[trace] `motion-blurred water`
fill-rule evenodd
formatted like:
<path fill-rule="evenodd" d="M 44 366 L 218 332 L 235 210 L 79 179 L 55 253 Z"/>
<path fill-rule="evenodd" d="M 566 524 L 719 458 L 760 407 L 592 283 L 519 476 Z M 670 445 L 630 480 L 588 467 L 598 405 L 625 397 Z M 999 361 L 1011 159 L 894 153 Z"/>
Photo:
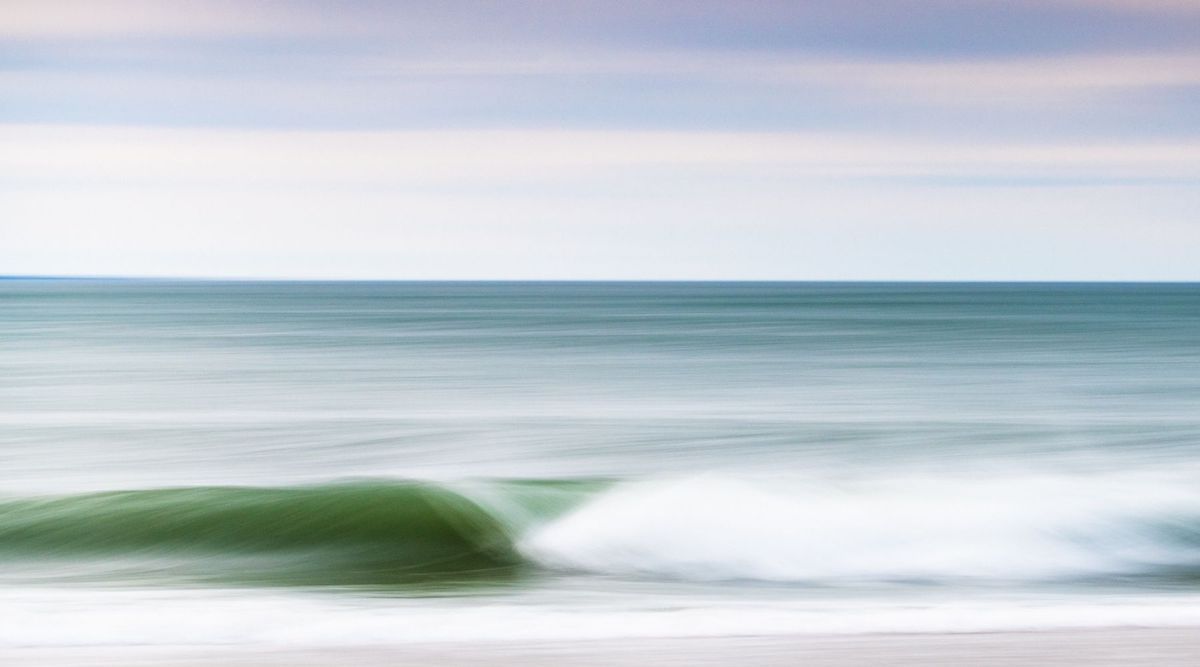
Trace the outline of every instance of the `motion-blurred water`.
<path fill-rule="evenodd" d="M 439 283 L 280 283 L 8 280 L 0 286 L 0 645 L 396 642 L 445 639 L 938 630 L 1200 622 L 1200 286 L 1067 284 Z"/>

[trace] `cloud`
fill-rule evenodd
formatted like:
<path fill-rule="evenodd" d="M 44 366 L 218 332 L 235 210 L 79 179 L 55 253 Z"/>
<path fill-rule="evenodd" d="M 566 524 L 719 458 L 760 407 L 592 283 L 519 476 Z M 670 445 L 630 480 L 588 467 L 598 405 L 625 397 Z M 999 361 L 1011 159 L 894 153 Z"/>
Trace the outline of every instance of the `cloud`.
<path fill-rule="evenodd" d="M 1118 9 L 1135 13 L 1167 13 L 1200 14 L 1200 0 L 1058 0 L 1066 5 L 1087 8 Z"/>
<path fill-rule="evenodd" d="M 638 48 L 694 47 L 804 50 L 843 53 L 1009 54 L 1032 51 L 1054 53 L 1114 45 L 1146 47 L 1191 44 L 1200 7 L 1194 0 L 933 0 L 820 0 L 805 2 L 775 0 L 735 3 L 719 0 L 660 0 L 656 2 L 614 2 L 602 0 L 566 0 L 500 3 L 476 0 L 383 2 L 372 0 L 253 0 L 7 0 L 0 8 L 0 36 L 28 39 L 66 39 L 248 36 L 375 39 L 412 44 L 464 46 L 489 44 L 548 46 L 583 45 Z"/>
<path fill-rule="evenodd" d="M 40 126 L 0 126 L 0 273 L 347 278 L 465 279 L 469 278 L 952 279 L 1197 279 L 1194 250 L 1200 239 L 1193 213 L 1200 204 L 1200 143 L 1017 144 L 902 139 L 886 136 L 756 132 L 492 131 L 365 132 L 252 131 Z"/>
<path fill-rule="evenodd" d="M 450 60 L 366 58 L 345 68 L 350 73 L 380 77 L 475 77 L 644 76 L 695 79 L 750 81 L 787 86 L 818 86 L 862 93 L 933 96 L 939 102 L 1004 97 L 1028 100 L 1028 96 L 1065 98 L 1124 89 L 1200 86 L 1200 53 L 1107 53 L 1065 56 L 976 59 L 873 60 L 736 52 L 684 52 L 628 53 L 544 54 L 528 58 L 500 57 Z"/>
<path fill-rule="evenodd" d="M 1189 14 L 1114 9 L 1104 2 L 947 2 L 943 0 L 817 3 L 763 2 L 746 8 L 718 2 L 610 3 L 575 1 L 539 3 L 238 2 L 234 0 L 17 0 L 1 4 L 0 36 L 7 35 L 5 62 L 0 66 L 1 122 L 113 123 L 130 125 L 360 128 L 540 126 L 802 128 L 892 127 L 901 132 L 946 128 L 1011 135 L 1030 133 L 1194 133 L 1200 125 L 1179 100 L 1200 94 L 1200 54 Z"/>
<path fill-rule="evenodd" d="M 15 181 L 37 182 L 220 183 L 247 185 L 294 184 L 428 186 L 447 184 L 480 187 L 506 183 L 583 181 L 629 170 L 656 171 L 688 170 L 731 178 L 765 169 L 790 177 L 887 178 L 927 177 L 1119 179 L 1200 179 L 1200 141 L 1016 143 L 978 140 L 969 142 L 846 133 L 547 130 L 455 130 L 358 132 L 213 130 L 11 125 L 0 128 L 0 176 Z"/>
<path fill-rule="evenodd" d="M 395 279 L 1110 279 L 1200 279 L 1195 259 L 1200 229 L 1193 221 L 1200 189 L 1134 186 L 1127 188 L 942 188 L 907 184 L 792 182 L 780 184 L 659 179 L 634 194 L 608 184 L 603 197 L 535 189 L 513 192 L 416 192 L 388 189 L 361 192 L 316 188 L 246 190 L 219 186 L 169 189 L 133 187 L 20 189 L 7 191 L 0 201 L 0 273 Z"/>
<path fill-rule="evenodd" d="M 65 38 L 69 39 L 127 37 L 144 38 L 254 35 L 313 34 L 336 27 L 340 23 L 336 13 L 321 14 L 313 12 L 307 3 L 296 3 L 229 0 L 5 0 L 0 12 L 0 37 L 27 39 Z"/>
<path fill-rule="evenodd" d="M 1193 2 L 1116 0 L 929 0 L 729 3 L 711 0 L 616 3 L 587 0 L 536 3 L 181 0 L 12 0 L 0 4 L 0 95 L 0 272 L 392 278 L 929 278 L 1196 279 L 1200 234 L 1200 119 L 1191 113 L 1200 85 Z"/>
<path fill-rule="evenodd" d="M 42 122 L 271 127 L 389 128 L 529 126 L 646 128 L 684 126 L 834 129 L 888 127 L 899 134 L 932 130 L 1018 135 L 1024 128 L 1040 134 L 1052 129 L 1065 136 L 1086 132 L 1145 134 L 1149 131 L 1193 134 L 1200 126 L 1174 96 L 1200 93 L 1200 53 L 1187 52 L 974 59 L 847 59 L 771 53 L 712 52 L 571 52 L 530 54 L 382 55 L 341 54 L 321 58 L 246 56 L 235 62 L 157 58 L 154 69 L 141 68 L 136 58 L 48 68 L 37 64 L 0 70 L 0 89 L 10 101 L 0 112 L 0 119 L 10 122 Z"/>

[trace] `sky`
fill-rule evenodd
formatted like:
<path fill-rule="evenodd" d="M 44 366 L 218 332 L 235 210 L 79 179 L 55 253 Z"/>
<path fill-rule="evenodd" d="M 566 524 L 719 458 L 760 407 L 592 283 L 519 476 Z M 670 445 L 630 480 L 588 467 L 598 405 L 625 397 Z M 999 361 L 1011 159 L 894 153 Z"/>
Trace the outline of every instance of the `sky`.
<path fill-rule="evenodd" d="M 0 275 L 56 275 L 350 279 L 1029 280 L 1200 280 L 1200 0 L 727 0 L 321 1 L 313 0 L 1 0 L 0 5 Z"/>

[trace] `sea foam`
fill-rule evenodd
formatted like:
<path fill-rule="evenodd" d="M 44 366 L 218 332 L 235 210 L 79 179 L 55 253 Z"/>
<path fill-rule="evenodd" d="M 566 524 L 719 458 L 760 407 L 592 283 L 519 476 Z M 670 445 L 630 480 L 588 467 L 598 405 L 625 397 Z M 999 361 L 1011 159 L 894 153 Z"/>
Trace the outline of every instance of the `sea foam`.
<path fill-rule="evenodd" d="M 1184 479 L 1159 475 L 1077 476 L 1030 474 L 979 479 L 873 478 L 846 481 L 806 479 L 756 481 L 706 476 L 618 485 L 570 513 L 529 533 L 519 546 L 526 557 L 549 567 L 593 572 L 703 580 L 830 581 L 934 581 L 964 579 L 1029 580 L 1135 575 L 1200 567 L 1200 486 Z"/>

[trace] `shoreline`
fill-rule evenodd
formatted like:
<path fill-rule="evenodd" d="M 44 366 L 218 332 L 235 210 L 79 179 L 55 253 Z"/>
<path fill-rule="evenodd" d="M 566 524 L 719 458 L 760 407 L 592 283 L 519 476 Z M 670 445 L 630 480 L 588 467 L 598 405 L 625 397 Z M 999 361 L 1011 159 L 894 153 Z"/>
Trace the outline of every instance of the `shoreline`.
<path fill-rule="evenodd" d="M 178 667 L 333 667 L 350 663 L 360 667 L 465 667 L 469 665 L 490 664 L 536 667 L 618 667 L 650 664 L 691 665 L 842 667 L 865 665 L 909 666 L 932 665 L 987 667 L 1074 665 L 1094 667 L 1140 665 L 1160 667 L 1193 667 L 1200 663 L 1200 627 L 1116 627 L 1104 628 L 937 634 L 798 635 L 531 642 L 527 641 L 301 648 L 277 647 L 92 647 L 0 649 L 0 663 L 10 667 L 133 667 L 159 665 Z"/>

